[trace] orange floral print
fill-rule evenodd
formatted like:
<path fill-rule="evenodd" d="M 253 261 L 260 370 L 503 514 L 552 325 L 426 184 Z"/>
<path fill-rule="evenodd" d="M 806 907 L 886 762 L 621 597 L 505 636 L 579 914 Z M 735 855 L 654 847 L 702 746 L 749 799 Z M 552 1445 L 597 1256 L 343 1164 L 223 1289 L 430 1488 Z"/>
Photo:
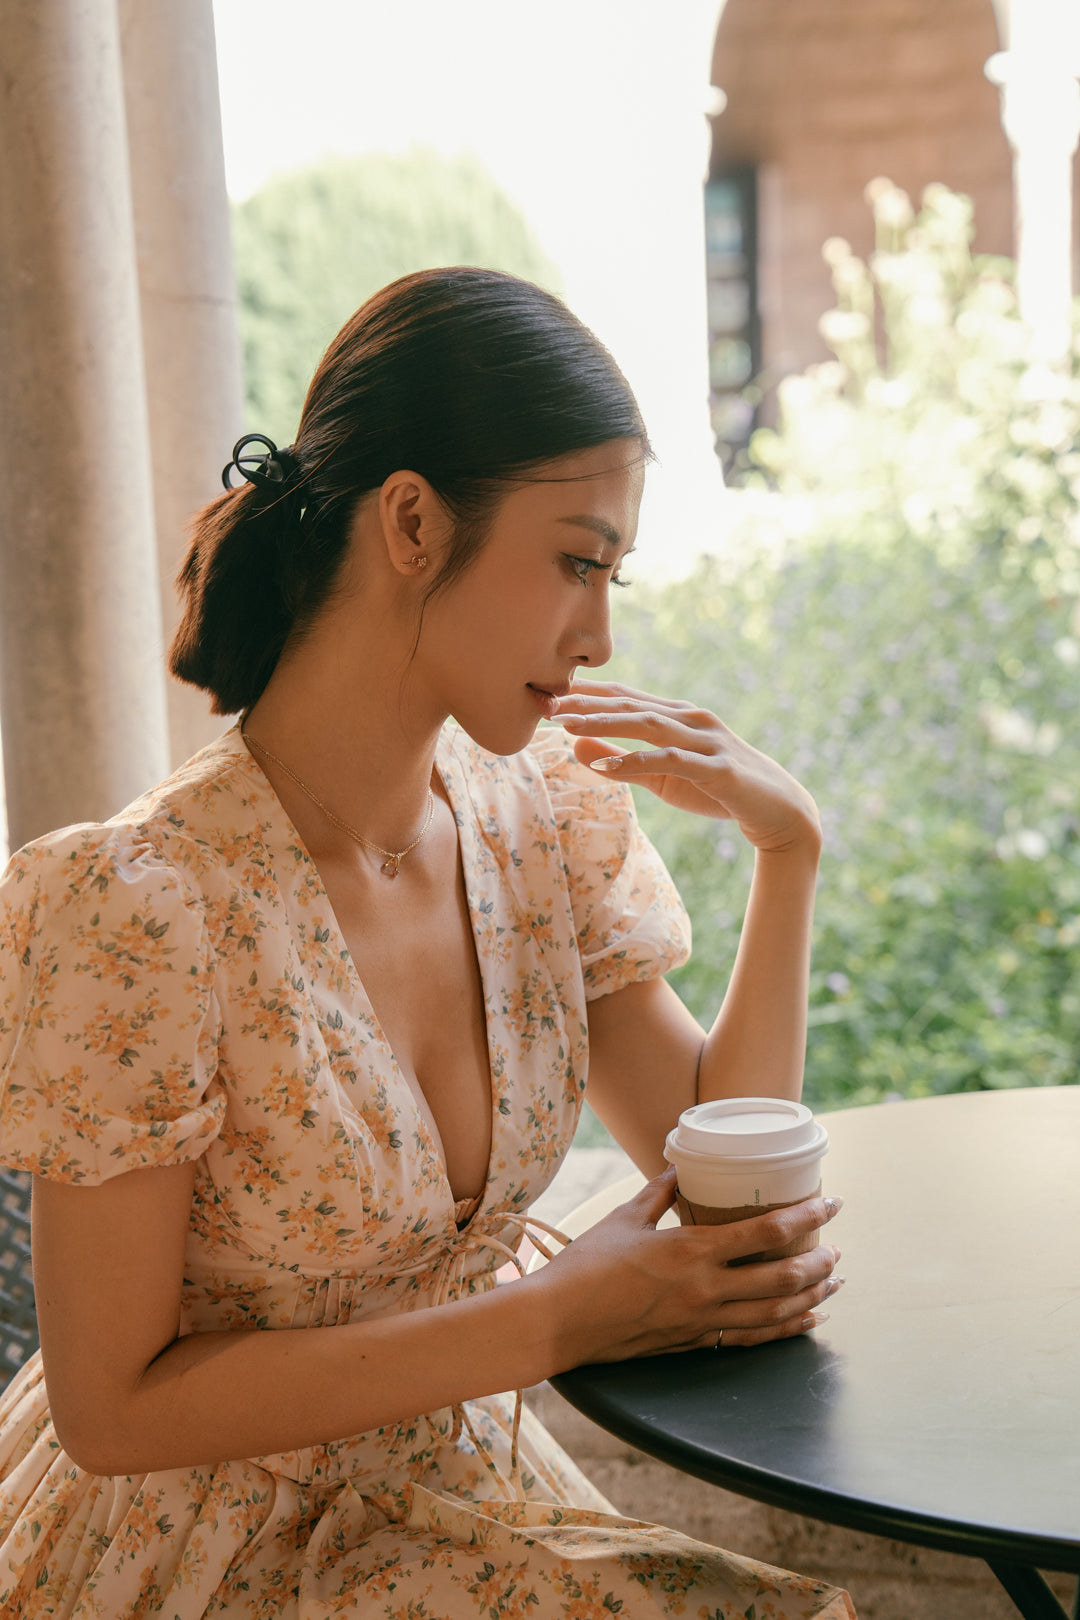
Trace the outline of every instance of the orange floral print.
<path fill-rule="evenodd" d="M 687 954 L 687 919 L 658 857 L 638 831 L 628 790 L 580 767 L 563 732 L 546 730 L 523 755 L 499 760 L 452 730 L 441 740 L 437 762 L 456 818 L 488 1025 L 493 1131 L 486 1189 L 468 1218 L 454 1200 L 430 1131 L 366 997 L 313 863 L 235 728 L 111 822 L 57 832 L 15 855 L 0 886 L 0 1162 L 68 1183 L 94 1186 L 129 1169 L 195 1161 L 180 1331 L 327 1327 L 485 1290 L 521 1233 L 515 1221 L 551 1180 L 572 1138 L 586 1082 L 588 998 L 664 972 Z M 39 1356 L 33 1356 L 0 1398 L 0 1619 L 68 1614 L 75 1620 L 132 1620 L 145 1614 L 299 1620 L 372 1613 L 382 1620 L 611 1620 L 611 1616 L 746 1616 L 852 1620 L 845 1594 L 615 1514 L 528 1411 L 520 1429 L 520 1497 L 510 1476 L 514 1398 L 500 1395 L 301 1451 L 124 1478 L 90 1476 L 66 1457 L 53 1428 Z"/>

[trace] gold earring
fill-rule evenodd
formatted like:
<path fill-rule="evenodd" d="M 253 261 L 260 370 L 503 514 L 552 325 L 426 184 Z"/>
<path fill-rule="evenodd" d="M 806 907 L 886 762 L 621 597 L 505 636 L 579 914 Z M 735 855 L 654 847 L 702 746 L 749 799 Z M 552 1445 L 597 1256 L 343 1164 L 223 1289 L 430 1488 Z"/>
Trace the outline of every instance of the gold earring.
<path fill-rule="evenodd" d="M 428 559 L 426 555 L 420 555 L 409 559 L 409 564 L 417 569 L 421 569 L 427 565 Z"/>

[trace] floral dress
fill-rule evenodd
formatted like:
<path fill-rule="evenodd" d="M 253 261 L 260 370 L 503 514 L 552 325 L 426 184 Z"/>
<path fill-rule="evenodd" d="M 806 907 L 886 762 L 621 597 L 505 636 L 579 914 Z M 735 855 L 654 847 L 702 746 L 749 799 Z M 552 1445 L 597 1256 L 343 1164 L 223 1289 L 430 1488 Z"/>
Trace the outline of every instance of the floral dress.
<path fill-rule="evenodd" d="M 658 857 L 636 826 L 629 791 L 577 765 L 565 734 L 553 728 L 512 759 L 491 756 L 449 727 L 436 759 L 455 817 L 483 986 L 491 1065 L 492 1145 L 486 1185 L 477 1205 L 456 1207 L 435 1142 L 367 1000 L 315 866 L 236 727 L 111 821 L 49 834 L 13 857 L 0 888 L 0 1163 L 87 1187 L 136 1168 L 196 1161 L 196 1180 L 187 1241 L 181 1331 L 304 1328 L 423 1308 L 490 1287 L 571 1142 L 587 1080 L 587 999 L 664 972 L 688 951 L 687 918 Z M 55 1438 L 39 1355 L 32 1357 L 0 1399 L 0 1616 L 92 1620 L 364 1616 L 387 1620 L 606 1620 L 606 1616 L 851 1617 L 845 1593 L 616 1514 L 535 1419 L 508 1395 L 481 1399 L 303 1450 L 118 1477 L 93 1476 L 74 1463 Z"/>

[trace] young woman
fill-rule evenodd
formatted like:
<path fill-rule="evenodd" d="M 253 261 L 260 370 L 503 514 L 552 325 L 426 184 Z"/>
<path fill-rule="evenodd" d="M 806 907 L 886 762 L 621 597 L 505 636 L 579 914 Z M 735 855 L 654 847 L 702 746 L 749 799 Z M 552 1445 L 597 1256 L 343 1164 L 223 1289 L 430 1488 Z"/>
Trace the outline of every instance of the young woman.
<path fill-rule="evenodd" d="M 241 722 L 109 823 L 65 829 L 16 854 L 3 885 L 0 1160 L 34 1172 L 33 1233 L 41 1345 L 0 1405 L 0 1615 L 392 1617 L 663 1615 L 850 1617 L 845 1593 L 618 1516 L 510 1393 L 575 1364 L 696 1346 L 748 1346 L 810 1330 L 835 1283 L 828 1242 L 795 1259 L 730 1269 L 727 1262 L 815 1231 L 836 1209 L 823 1198 L 721 1229 L 655 1229 L 674 1192 L 660 1152 L 667 1129 L 694 1099 L 742 1092 L 798 1095 L 819 826 L 809 794 L 707 712 L 591 679 L 610 654 L 609 596 L 633 541 L 649 443 L 628 386 L 603 348 L 558 301 L 531 285 L 475 269 L 407 276 L 364 305 L 330 347 L 312 383 L 294 446 L 238 445 L 223 495 L 200 515 L 180 582 L 187 603 L 171 664 Z M 639 782 L 689 812 L 736 820 L 759 853 L 736 965 L 719 1017 L 706 1036 L 661 977 L 688 953 L 687 919 L 661 862 L 637 828 L 627 782 Z M 653 1180 L 642 1193 L 533 1275 L 493 1287 L 571 1140 L 588 1079 L 590 1102 Z"/>

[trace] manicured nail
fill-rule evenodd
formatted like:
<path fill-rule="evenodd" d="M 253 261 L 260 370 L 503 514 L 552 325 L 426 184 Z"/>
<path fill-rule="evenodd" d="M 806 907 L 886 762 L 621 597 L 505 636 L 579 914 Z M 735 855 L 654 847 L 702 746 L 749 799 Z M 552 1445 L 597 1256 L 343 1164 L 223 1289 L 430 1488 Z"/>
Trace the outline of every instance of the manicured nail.
<path fill-rule="evenodd" d="M 591 768 L 597 771 L 604 772 L 612 772 L 621 768 L 623 761 L 621 756 L 609 756 L 591 762 Z"/>
<path fill-rule="evenodd" d="M 843 1197 L 831 1196 L 824 1200 L 825 1207 L 827 1214 L 826 1219 L 830 1220 L 835 1217 L 844 1206 L 844 1201 Z"/>
<path fill-rule="evenodd" d="M 839 1278 L 832 1278 L 827 1286 L 824 1297 L 829 1297 L 836 1293 L 846 1282 L 846 1278 L 841 1277 Z"/>
<path fill-rule="evenodd" d="M 803 1331 L 808 1331 L 821 1324 L 829 1320 L 829 1313 L 818 1311 L 809 1314 L 803 1320 L 801 1326 Z"/>

